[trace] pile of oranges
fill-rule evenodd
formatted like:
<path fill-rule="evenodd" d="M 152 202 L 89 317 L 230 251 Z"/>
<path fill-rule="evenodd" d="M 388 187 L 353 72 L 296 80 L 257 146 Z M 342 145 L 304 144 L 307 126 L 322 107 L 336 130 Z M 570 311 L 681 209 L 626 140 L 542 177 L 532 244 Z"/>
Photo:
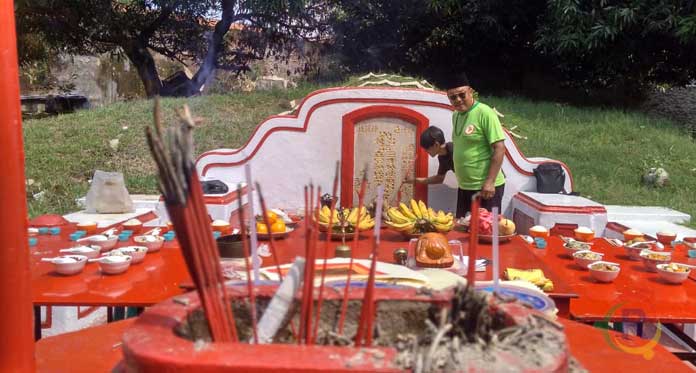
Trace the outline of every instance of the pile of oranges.
<path fill-rule="evenodd" d="M 268 211 L 266 214 L 270 225 L 270 233 L 282 233 L 286 232 L 286 227 L 285 223 L 282 218 L 278 217 L 274 212 Z M 256 230 L 258 234 L 269 234 L 269 227 L 265 223 L 263 217 L 258 217 L 256 224 Z"/>

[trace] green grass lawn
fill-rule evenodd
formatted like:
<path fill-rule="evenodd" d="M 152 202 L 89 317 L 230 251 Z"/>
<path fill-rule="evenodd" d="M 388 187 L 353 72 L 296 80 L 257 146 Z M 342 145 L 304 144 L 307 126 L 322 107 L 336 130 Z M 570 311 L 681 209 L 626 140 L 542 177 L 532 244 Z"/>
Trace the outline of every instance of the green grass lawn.
<path fill-rule="evenodd" d="M 696 227 L 696 195 L 691 191 L 696 184 L 696 144 L 686 137 L 686 131 L 666 120 L 657 120 L 638 113 L 609 109 L 578 108 L 549 102 L 534 102 L 520 98 L 506 98 L 481 96 L 481 100 L 505 114 L 504 123 L 509 126 L 518 125 L 517 131 L 530 139 L 517 141 L 526 156 L 543 156 L 564 161 L 572 169 L 576 190 L 596 201 L 607 204 L 648 205 L 666 206 L 695 216 L 691 225 Z M 27 178 L 36 182 L 27 188 L 30 217 L 46 213 L 64 213 L 78 209 L 73 200 L 86 194 L 89 180 L 95 169 L 124 172 L 130 194 L 157 192 L 155 169 L 145 142 L 144 128 L 152 123 L 152 101 L 142 100 L 115 104 L 104 108 L 36 120 L 29 120 L 24 123 L 24 134 Z M 162 104 L 167 122 L 174 120 L 174 108 L 188 102 L 195 116 L 204 119 L 194 135 L 198 152 L 223 147 L 237 147 L 243 144 L 255 126 L 268 116 L 288 110 L 287 101 L 301 98 L 320 86 L 304 85 L 285 92 L 260 92 L 205 96 L 187 99 L 164 99 Z M 641 186 L 640 181 L 643 170 L 652 166 L 662 166 L 670 173 L 670 187 L 657 189 Z M 119 149 L 114 152 L 109 146 L 109 139 L 120 139 Z M 42 198 L 36 199 L 31 195 L 45 191 Z"/>

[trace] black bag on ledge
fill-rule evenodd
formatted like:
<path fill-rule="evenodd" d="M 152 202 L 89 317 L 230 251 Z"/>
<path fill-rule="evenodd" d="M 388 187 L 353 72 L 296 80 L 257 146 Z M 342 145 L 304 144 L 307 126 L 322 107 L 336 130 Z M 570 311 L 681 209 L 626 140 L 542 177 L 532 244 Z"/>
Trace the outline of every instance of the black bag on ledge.
<path fill-rule="evenodd" d="M 209 180 L 205 181 L 201 181 L 201 184 L 204 194 L 224 194 L 228 193 L 229 189 L 227 185 L 223 182 L 219 180 Z"/>
<path fill-rule="evenodd" d="M 537 192 L 542 193 L 554 194 L 561 193 L 567 193 L 564 189 L 565 175 L 563 168 L 559 163 L 551 162 L 546 162 L 541 164 L 536 168 L 533 171 L 537 184 Z"/>

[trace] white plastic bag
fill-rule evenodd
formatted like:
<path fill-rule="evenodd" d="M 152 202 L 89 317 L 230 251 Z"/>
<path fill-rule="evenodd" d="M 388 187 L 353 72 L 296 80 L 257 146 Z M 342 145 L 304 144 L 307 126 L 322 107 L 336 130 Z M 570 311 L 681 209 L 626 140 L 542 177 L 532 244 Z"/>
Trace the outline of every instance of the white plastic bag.
<path fill-rule="evenodd" d="M 89 190 L 86 196 L 86 213 L 128 213 L 134 211 L 132 200 L 126 188 L 124 178 L 122 173 L 114 172 L 107 172 L 96 170 Z"/>

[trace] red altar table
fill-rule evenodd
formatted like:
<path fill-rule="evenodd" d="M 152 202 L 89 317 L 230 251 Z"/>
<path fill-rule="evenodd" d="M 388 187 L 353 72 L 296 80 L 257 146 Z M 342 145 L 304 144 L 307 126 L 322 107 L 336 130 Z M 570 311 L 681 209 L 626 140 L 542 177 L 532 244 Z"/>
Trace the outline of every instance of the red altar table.
<path fill-rule="evenodd" d="M 79 244 L 69 240 L 69 234 L 75 230 L 73 225 L 63 226 L 60 235 L 39 235 L 37 245 L 31 249 L 32 299 L 34 306 L 130 306 L 135 307 L 148 306 L 182 293 L 179 283 L 191 280 L 187 268 L 176 242 L 166 242 L 160 251 L 146 255 L 144 262 L 131 266 L 125 273 L 117 275 L 105 275 L 100 272 L 98 264 L 89 262 L 80 274 L 69 276 L 64 276 L 54 273 L 52 264 L 40 261 L 44 257 L 52 257 L 60 255 L 59 250 Z M 132 238 L 128 241 L 118 242 L 117 247 L 134 245 Z M 139 217 L 142 222 L 154 216 Z M 119 227 L 118 224 L 111 227 Z"/>
<path fill-rule="evenodd" d="M 696 323 L 696 273 L 692 273 L 690 278 L 680 285 L 673 285 L 662 281 L 656 273 L 646 272 L 641 261 L 633 261 L 628 258 L 625 249 L 612 246 L 603 239 L 594 239 L 593 250 L 605 254 L 603 259 L 621 264 L 621 273 L 613 283 L 598 283 L 592 280 L 588 271 L 578 268 L 572 259 L 566 257 L 560 238 L 551 236 L 546 250 L 533 249 L 531 245 L 527 245 L 547 266 L 555 269 L 555 273 L 578 294 L 578 298 L 571 300 L 571 315 L 574 319 L 585 322 L 600 321 L 656 322 L 671 323 Z M 687 258 L 685 245 L 677 245 L 672 252 L 673 261 L 687 264 L 696 265 L 696 259 Z"/>
<path fill-rule="evenodd" d="M 37 372 L 50 372 L 54 373 L 69 372 L 73 373 L 88 372 L 117 372 L 122 371 L 121 335 L 136 319 L 125 320 L 44 339 L 36 342 L 36 360 Z M 591 372 L 612 371 L 664 371 L 673 372 L 690 371 L 688 367 L 671 353 L 659 345 L 653 348 L 654 356 L 649 360 L 614 349 L 607 343 L 607 338 L 620 338 L 618 333 L 611 331 L 604 331 L 571 321 L 560 319 L 559 321 L 564 325 L 571 353 L 583 366 Z"/>

